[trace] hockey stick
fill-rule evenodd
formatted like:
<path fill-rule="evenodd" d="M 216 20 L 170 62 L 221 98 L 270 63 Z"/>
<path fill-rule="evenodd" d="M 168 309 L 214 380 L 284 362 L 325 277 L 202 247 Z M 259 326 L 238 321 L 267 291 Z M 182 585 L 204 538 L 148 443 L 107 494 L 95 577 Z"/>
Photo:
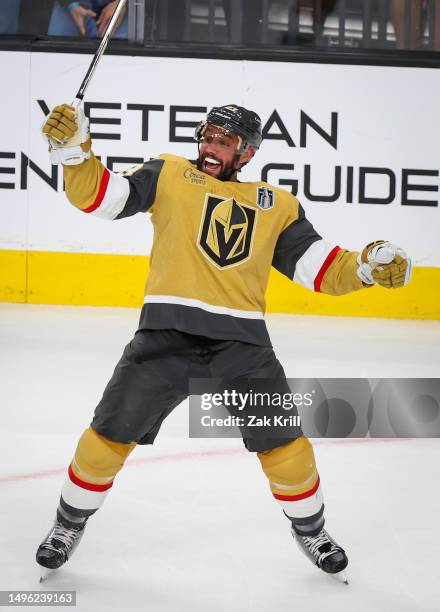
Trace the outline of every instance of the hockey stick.
<path fill-rule="evenodd" d="M 99 62 L 107 47 L 109 40 L 112 35 L 122 11 L 128 0 L 119 0 L 119 3 L 114 13 L 105 33 L 97 50 L 80 87 L 72 104 L 76 111 L 83 101 L 85 93 Z"/>

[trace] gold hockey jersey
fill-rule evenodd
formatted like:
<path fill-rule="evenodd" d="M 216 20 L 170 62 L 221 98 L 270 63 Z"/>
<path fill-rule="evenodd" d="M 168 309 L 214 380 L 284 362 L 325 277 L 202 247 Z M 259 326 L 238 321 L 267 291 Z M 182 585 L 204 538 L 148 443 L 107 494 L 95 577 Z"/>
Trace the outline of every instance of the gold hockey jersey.
<path fill-rule="evenodd" d="M 108 219 L 120 219 L 141 212 L 149 212 L 155 230 L 150 261 L 150 271 L 145 290 L 145 301 L 140 318 L 140 329 L 176 329 L 187 333 L 219 339 L 237 340 L 270 347 L 270 342 L 264 321 L 265 296 L 271 265 L 292 280 L 312 290 L 338 295 L 363 288 L 362 282 L 357 275 L 357 253 L 343 250 L 324 241 L 306 218 L 298 200 L 289 192 L 261 181 L 245 182 L 220 181 L 198 170 L 191 161 L 172 155 L 162 155 L 122 174 L 114 173 L 106 168 L 93 156 L 78 166 L 65 167 L 66 193 L 70 201 L 84 212 Z"/>

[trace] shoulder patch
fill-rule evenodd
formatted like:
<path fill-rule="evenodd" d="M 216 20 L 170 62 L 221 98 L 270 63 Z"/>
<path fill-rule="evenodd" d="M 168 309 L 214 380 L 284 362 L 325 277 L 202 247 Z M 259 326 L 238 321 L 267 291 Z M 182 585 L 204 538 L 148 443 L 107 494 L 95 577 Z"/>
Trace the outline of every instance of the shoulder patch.
<path fill-rule="evenodd" d="M 273 190 L 266 187 L 257 187 L 257 206 L 261 209 L 265 211 L 274 208 L 275 202 L 275 193 Z"/>

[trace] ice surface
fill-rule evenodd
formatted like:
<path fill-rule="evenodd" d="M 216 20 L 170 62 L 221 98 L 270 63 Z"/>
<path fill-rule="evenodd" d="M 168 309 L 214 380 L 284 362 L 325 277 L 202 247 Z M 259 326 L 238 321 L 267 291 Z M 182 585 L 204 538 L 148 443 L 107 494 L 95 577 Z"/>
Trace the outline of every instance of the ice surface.
<path fill-rule="evenodd" d="M 2 304 L 0 308 L 1 455 L 0 470 L 0 590 L 76 589 L 79 612 L 138 610 L 157 612 L 265 612 L 269 610 L 346 611 L 432 611 L 440 609 L 438 583 L 440 446 L 437 440 L 354 441 L 316 440 L 314 445 L 324 490 L 328 531 L 345 547 L 350 558 L 348 587 L 322 574 L 305 559 L 291 539 L 288 523 L 272 498 L 257 458 L 244 450 L 240 440 L 188 440 L 186 404 L 179 406 L 165 423 L 154 447 L 137 448 L 118 478 L 103 508 L 91 519 L 82 542 L 71 561 L 41 585 L 33 554 L 51 525 L 68 462 L 122 350 L 136 328 L 139 312 L 128 309 L 78 308 Z M 440 323 L 432 322 L 290 316 L 271 316 L 268 320 L 275 349 L 289 377 L 440 377 Z"/>

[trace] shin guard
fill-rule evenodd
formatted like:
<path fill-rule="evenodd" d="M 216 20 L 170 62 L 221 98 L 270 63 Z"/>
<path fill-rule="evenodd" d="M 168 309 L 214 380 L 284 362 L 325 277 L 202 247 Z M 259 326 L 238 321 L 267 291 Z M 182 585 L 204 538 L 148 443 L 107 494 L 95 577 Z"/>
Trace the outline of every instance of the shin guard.
<path fill-rule="evenodd" d="M 125 444 L 112 441 L 99 434 L 89 427 L 80 438 L 74 457 L 68 469 L 68 475 L 62 490 L 58 512 L 61 517 L 71 522 L 80 522 L 95 512 L 103 503 L 113 483 L 115 477 L 122 467 L 127 457 L 134 448 L 136 443 Z"/>
<path fill-rule="evenodd" d="M 263 470 L 268 478 L 272 493 L 283 509 L 285 514 L 291 521 L 296 532 L 302 535 L 313 535 L 319 532 L 324 524 L 323 514 L 324 510 L 322 490 L 316 467 L 313 449 L 308 439 L 304 437 L 300 437 L 292 442 L 263 453 L 258 454 Z"/>

